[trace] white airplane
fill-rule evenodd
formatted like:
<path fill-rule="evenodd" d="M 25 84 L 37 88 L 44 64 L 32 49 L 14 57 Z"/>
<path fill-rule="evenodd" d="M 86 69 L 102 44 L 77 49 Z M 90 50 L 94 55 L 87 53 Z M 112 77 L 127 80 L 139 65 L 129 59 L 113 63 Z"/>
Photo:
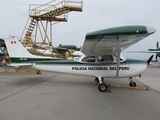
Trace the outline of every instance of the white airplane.
<path fill-rule="evenodd" d="M 158 61 L 158 56 L 160 59 L 160 51 L 159 42 L 157 40 L 156 48 L 154 49 L 155 48 L 151 49 L 149 49 L 147 50 L 153 53 L 156 53 L 155 60 Z"/>
<path fill-rule="evenodd" d="M 155 61 L 159 62 L 158 61 L 158 56 L 160 59 L 160 51 L 159 42 L 157 40 L 156 48 L 151 48 L 147 50 L 134 50 L 128 51 L 124 51 L 122 52 L 129 53 L 155 53 L 156 54 L 155 57 Z"/>
<path fill-rule="evenodd" d="M 152 57 L 148 61 L 148 63 L 143 61 L 130 59 L 122 58 L 120 56 L 121 51 L 136 43 L 146 37 L 154 33 L 156 29 L 146 26 L 135 25 L 131 26 L 124 26 L 105 29 L 93 32 L 87 34 L 82 49 L 82 51 L 85 55 L 79 57 L 74 60 L 70 60 L 66 59 L 56 58 L 37 56 L 31 54 L 24 48 L 20 42 L 15 39 L 4 39 L 10 58 L 10 65 L 15 66 L 17 65 L 22 67 L 25 66 L 32 67 L 36 69 L 47 71 L 59 72 L 64 73 L 82 75 L 95 77 L 95 80 L 100 83 L 98 87 L 100 92 L 104 92 L 107 90 L 107 86 L 102 79 L 107 78 L 130 78 L 130 82 L 129 85 L 135 87 L 136 83 L 132 79 L 132 77 L 139 76 L 144 72 L 147 67 L 147 64 L 151 61 Z"/>

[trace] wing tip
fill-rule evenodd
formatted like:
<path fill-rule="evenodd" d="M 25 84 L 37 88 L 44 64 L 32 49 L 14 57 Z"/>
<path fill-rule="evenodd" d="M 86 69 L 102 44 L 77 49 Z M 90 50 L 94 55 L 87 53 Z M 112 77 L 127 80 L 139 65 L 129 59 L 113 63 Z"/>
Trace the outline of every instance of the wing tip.
<path fill-rule="evenodd" d="M 152 27 L 148 26 L 146 26 L 147 31 L 148 33 L 152 33 L 156 32 L 156 29 Z"/>

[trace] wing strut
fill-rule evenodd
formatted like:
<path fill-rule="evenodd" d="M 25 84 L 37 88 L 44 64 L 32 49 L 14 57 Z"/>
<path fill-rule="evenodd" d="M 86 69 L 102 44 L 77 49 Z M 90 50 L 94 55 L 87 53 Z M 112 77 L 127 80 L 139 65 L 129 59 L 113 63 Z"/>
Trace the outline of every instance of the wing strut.
<path fill-rule="evenodd" d="M 121 50 L 119 44 L 120 46 L 120 42 L 118 34 L 117 36 L 117 43 L 116 47 L 117 55 L 117 63 L 116 76 L 117 78 L 119 76 L 119 72 L 120 60 L 120 56 Z"/>
<path fill-rule="evenodd" d="M 119 71 L 120 59 L 120 52 L 118 52 L 117 55 L 117 64 L 116 77 L 120 76 L 119 75 Z"/>

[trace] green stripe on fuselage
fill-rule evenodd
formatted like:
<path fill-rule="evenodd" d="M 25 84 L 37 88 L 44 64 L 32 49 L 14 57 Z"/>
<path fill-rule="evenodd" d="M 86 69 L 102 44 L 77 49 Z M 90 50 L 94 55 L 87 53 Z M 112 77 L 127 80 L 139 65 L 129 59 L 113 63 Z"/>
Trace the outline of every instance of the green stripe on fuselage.
<path fill-rule="evenodd" d="M 142 60 L 129 59 L 127 59 L 123 62 L 133 64 L 145 64 L 148 63 Z"/>
<path fill-rule="evenodd" d="M 12 64 L 13 63 L 34 63 L 38 65 L 38 64 L 41 65 L 43 64 L 46 65 L 44 64 L 49 65 L 55 65 L 53 64 L 62 65 L 86 65 L 84 64 L 91 65 L 96 65 L 100 66 L 109 65 L 114 65 L 118 64 L 116 62 L 114 63 L 93 63 L 95 62 L 91 63 L 92 62 L 88 63 L 90 62 L 86 63 L 88 62 L 81 63 L 83 62 L 77 62 L 73 60 L 64 59 L 60 59 L 54 58 L 56 59 L 52 58 L 54 59 L 50 59 L 34 58 L 10 58 Z M 126 59 L 125 61 L 120 63 L 120 65 L 131 64 L 146 64 L 146 62 L 140 60 Z"/>
<path fill-rule="evenodd" d="M 41 58 L 10 58 L 12 64 L 13 63 L 29 63 L 44 64 L 62 64 L 60 63 L 67 64 L 73 64 L 78 63 L 72 60 L 62 59 L 58 59 L 56 58 L 54 59 L 55 58 L 51 59 L 43 58 L 45 59 Z"/>

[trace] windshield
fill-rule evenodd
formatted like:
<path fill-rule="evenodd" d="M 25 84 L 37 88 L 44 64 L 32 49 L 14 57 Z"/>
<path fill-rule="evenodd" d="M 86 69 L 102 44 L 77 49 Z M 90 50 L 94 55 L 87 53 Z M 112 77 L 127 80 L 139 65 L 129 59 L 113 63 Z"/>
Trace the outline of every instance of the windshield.
<path fill-rule="evenodd" d="M 124 61 L 125 59 L 125 57 L 121 56 L 120 57 L 120 61 Z M 114 55 L 117 61 L 117 54 L 114 54 Z"/>

